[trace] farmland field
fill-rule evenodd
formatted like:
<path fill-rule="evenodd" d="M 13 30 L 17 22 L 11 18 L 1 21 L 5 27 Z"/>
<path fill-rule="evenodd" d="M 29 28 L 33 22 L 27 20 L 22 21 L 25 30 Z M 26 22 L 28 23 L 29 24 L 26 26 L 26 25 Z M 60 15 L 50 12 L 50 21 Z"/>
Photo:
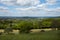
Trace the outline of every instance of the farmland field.
<path fill-rule="evenodd" d="M 3 34 L 5 35 L 0 35 L 0 40 L 60 40 L 60 31 L 50 31 L 46 32 L 39 32 L 35 33 L 23 34 L 17 34 L 13 35 L 9 34 L 7 35 Z"/>

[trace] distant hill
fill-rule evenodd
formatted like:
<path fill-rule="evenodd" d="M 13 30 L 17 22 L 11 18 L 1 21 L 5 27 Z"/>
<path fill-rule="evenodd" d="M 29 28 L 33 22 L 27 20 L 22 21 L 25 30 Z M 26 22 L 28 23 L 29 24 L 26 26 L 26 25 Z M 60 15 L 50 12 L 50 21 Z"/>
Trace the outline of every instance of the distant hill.
<path fill-rule="evenodd" d="M 29 16 L 21 17 L 10 17 L 4 16 L 0 16 L 0 19 L 30 19 L 41 18 L 60 18 L 60 16 L 54 17 L 46 17 L 48 16 L 44 17 L 27 17 Z"/>

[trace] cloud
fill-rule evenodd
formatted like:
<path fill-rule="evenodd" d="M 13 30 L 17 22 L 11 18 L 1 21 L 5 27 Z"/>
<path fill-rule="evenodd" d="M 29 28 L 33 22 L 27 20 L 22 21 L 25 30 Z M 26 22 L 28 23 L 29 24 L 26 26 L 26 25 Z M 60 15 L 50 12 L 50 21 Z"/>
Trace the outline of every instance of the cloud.
<path fill-rule="evenodd" d="M 50 16 L 48 15 L 53 16 L 60 16 L 60 7 L 58 7 L 54 9 L 45 9 L 46 15 L 47 15 Z"/>
<path fill-rule="evenodd" d="M 10 13 L 8 11 L 9 8 L 2 6 L 0 6 L 0 12 L 6 13 Z"/>
<path fill-rule="evenodd" d="M 11 13 L 8 7 L 0 6 L 0 16 L 9 16 Z"/>
<path fill-rule="evenodd" d="M 19 11 L 23 10 L 21 11 L 25 11 L 32 10 L 30 11 L 35 10 L 40 9 L 38 10 L 42 9 L 46 9 L 47 7 L 48 6 L 44 4 L 40 4 L 36 6 L 33 6 L 25 8 L 22 8 L 18 7 L 14 9 L 18 11 Z"/>
<path fill-rule="evenodd" d="M 11 6 L 15 5 L 16 1 L 17 0 L 0 0 L 0 3 L 4 4 L 8 6 L 10 6 L 13 5 Z"/>
<path fill-rule="evenodd" d="M 6 5 L 7 5 L 7 7 L 3 6 L 0 6 L 0 12 L 2 12 L 0 16 L 2 15 L 7 16 L 60 16 L 60 7 L 52 8 L 52 5 L 55 5 L 56 1 L 57 0 L 46 0 L 46 3 L 40 4 L 40 1 L 38 0 L 0 0 L 0 3 L 2 3 Z M 16 8 L 14 8 L 9 7 L 8 9 L 8 6 L 12 6 L 14 7 Z M 48 6 L 51 6 L 51 8 L 48 8 Z M 17 7 L 14 6 L 19 6 Z M 9 8 L 10 8 L 10 9 L 9 10 Z"/>
<path fill-rule="evenodd" d="M 34 6 L 40 4 L 40 1 L 38 0 L 0 0 L 0 3 L 2 3 L 8 6 Z"/>
<path fill-rule="evenodd" d="M 40 4 L 42 5 L 37 5 L 35 8 L 35 6 L 27 8 L 18 8 L 14 9 L 19 12 L 18 13 L 24 14 L 28 16 L 60 16 L 60 7 L 54 8 L 53 9 L 47 8 L 47 5 L 45 4 Z"/>
<path fill-rule="evenodd" d="M 17 0 L 17 4 L 19 4 L 21 6 L 34 6 L 40 4 L 40 1 L 38 0 Z"/>
<path fill-rule="evenodd" d="M 57 0 L 46 0 L 47 3 L 53 5 L 51 4 L 55 4 Z"/>

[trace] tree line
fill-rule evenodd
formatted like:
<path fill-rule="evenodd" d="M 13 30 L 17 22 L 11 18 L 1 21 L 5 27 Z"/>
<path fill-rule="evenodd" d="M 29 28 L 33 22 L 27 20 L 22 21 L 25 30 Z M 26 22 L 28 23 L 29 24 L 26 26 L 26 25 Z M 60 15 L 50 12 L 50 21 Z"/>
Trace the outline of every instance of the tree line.
<path fill-rule="evenodd" d="M 12 20 L 14 19 L 10 20 L 12 19 L 8 20 L 10 19 L 6 20 L 8 19 L 4 20 L 0 20 L 0 29 L 7 29 L 12 28 L 9 30 L 13 29 L 17 29 L 20 30 L 21 33 L 26 32 L 27 33 L 32 29 L 37 29 L 50 28 L 54 29 L 58 28 L 59 31 L 60 29 L 60 18 L 46 18 L 44 19 L 37 19 L 39 20 L 35 19 L 37 20 L 33 19 L 21 20 L 16 20 L 18 19 Z"/>

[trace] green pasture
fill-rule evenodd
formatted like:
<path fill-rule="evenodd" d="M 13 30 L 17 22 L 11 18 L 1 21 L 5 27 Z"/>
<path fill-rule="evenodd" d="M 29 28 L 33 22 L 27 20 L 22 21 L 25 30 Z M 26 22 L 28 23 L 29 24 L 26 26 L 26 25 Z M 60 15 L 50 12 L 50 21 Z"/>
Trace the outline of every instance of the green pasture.
<path fill-rule="evenodd" d="M 14 34 L 10 34 L 4 35 L 6 34 L 0 35 L 0 40 L 60 40 L 60 31 L 49 31 L 47 32 L 39 32 L 35 33 L 23 34 L 16 34 L 12 35 Z"/>

